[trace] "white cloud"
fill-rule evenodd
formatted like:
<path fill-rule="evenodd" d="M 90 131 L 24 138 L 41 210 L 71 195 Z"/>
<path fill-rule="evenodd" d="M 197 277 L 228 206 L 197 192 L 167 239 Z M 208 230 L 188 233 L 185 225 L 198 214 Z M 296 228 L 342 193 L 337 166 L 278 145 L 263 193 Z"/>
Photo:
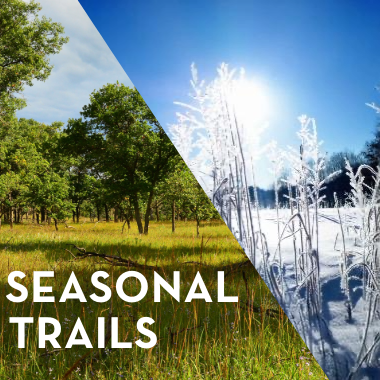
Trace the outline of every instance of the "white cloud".
<path fill-rule="evenodd" d="M 41 122 L 50 123 L 54 121 L 62 121 L 66 123 L 69 117 L 78 117 L 83 105 L 88 104 L 90 93 L 108 83 L 114 83 L 118 81 L 129 86 L 134 86 L 77 0 L 38 0 L 42 7 L 40 14 L 49 17 L 54 21 L 59 22 L 65 27 L 65 33 L 70 39 L 69 43 L 65 45 L 60 53 L 50 57 L 54 69 L 46 82 L 39 82 L 35 81 L 33 86 L 25 88 L 24 95 L 28 104 L 26 108 L 18 112 L 19 117 L 33 118 Z"/>

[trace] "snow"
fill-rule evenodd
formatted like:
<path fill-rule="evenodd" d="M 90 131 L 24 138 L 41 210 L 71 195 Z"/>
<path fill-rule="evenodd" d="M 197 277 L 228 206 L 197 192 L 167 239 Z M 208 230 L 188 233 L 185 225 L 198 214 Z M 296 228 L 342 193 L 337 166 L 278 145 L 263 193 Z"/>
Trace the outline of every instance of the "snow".
<path fill-rule="evenodd" d="M 363 300 L 362 274 L 358 268 L 356 276 L 351 275 L 349 282 L 349 297 L 352 303 L 351 318 L 347 305 L 347 298 L 342 288 L 342 281 L 341 258 L 343 246 L 337 209 L 319 209 L 319 245 L 320 275 L 322 306 L 322 316 L 326 323 L 331 336 L 332 347 L 338 369 L 323 366 L 329 378 L 345 379 L 354 367 L 360 352 L 365 328 L 368 309 L 368 303 Z M 286 298 L 282 304 L 291 320 L 302 336 L 302 325 L 304 317 L 302 313 L 301 300 L 305 295 L 296 293 L 296 289 L 293 242 L 293 238 L 289 237 L 281 242 L 281 250 L 283 269 L 283 280 L 286 285 Z M 347 221 L 345 235 L 346 250 L 352 265 L 362 260 L 361 251 L 356 247 L 358 240 L 358 232 L 354 209 L 340 209 L 342 218 Z M 260 216 L 261 228 L 266 237 L 268 246 L 269 256 L 268 263 L 276 259 L 278 248 L 278 240 L 276 210 L 260 210 Z M 350 379 L 374 379 L 380 378 L 380 374 L 375 367 L 369 368 L 361 367 Z M 289 209 L 280 209 L 280 231 L 286 230 L 286 224 L 291 215 Z M 326 363 L 319 346 L 316 341 L 313 347 L 309 347 L 319 363 Z M 373 340 L 380 329 L 372 326 L 367 337 L 369 341 Z M 263 274 L 263 257 L 257 257 L 256 268 Z M 379 354 L 373 360 L 379 364 Z M 258 221 L 256 216 L 254 225 L 258 225 Z"/>

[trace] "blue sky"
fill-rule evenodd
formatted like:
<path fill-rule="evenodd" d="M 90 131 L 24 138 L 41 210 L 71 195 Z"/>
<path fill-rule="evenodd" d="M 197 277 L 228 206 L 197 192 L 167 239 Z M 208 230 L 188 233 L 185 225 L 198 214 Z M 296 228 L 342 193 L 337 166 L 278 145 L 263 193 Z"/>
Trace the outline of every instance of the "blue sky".
<path fill-rule="evenodd" d="M 182 0 L 148 1 L 115 0 L 106 2 L 97 0 L 80 0 L 81 4 L 124 69 L 164 127 L 175 121 L 175 112 L 179 108 L 172 104 L 174 100 L 188 101 L 190 64 L 196 62 L 201 77 L 212 79 L 215 75 L 215 69 L 223 61 L 234 67 L 244 67 L 249 75 L 260 78 L 270 90 L 273 102 L 267 137 L 278 137 L 280 145 L 290 144 L 298 127 L 297 118 L 300 114 L 307 114 L 317 119 L 320 136 L 325 142 L 325 149 L 330 152 L 345 148 L 360 151 L 372 135 L 377 121 L 376 114 L 364 103 L 380 100 L 380 95 L 374 88 L 380 81 L 380 2 L 375 0 L 361 1 L 348 0 L 342 1 L 266 1 Z"/>
<path fill-rule="evenodd" d="M 26 87 L 23 95 L 27 101 L 27 107 L 18 112 L 18 117 L 33 118 L 41 122 L 50 123 L 54 121 L 61 121 L 66 123 L 69 118 L 79 117 L 79 113 L 84 105 L 88 104 L 90 93 L 108 83 L 113 83 L 118 80 L 132 86 L 128 77 L 80 5 L 77 0 L 66 0 L 62 1 L 48 0 L 38 0 L 42 7 L 41 14 L 51 18 L 57 22 L 61 22 L 65 29 L 65 33 L 70 39 L 69 43 L 65 45 L 60 53 L 49 58 L 54 67 L 50 76 L 45 82 L 35 81 L 33 87 Z"/>
<path fill-rule="evenodd" d="M 220 63 L 225 62 L 236 68 L 244 67 L 248 77 L 254 77 L 264 84 L 270 105 L 267 117 L 269 126 L 262 138 L 264 143 L 276 137 L 281 147 L 298 144 L 294 137 L 299 127 L 297 117 L 303 113 L 316 118 L 321 139 L 325 141 L 324 148 L 329 153 L 348 148 L 358 152 L 372 136 L 378 119 L 374 111 L 365 105 L 366 102 L 380 102 L 380 94 L 374 89 L 380 82 L 380 2 L 376 0 L 357 1 L 351 0 L 258 1 L 192 0 L 147 0 L 143 2 L 128 0 L 66 0 L 62 2 L 51 0 L 40 0 L 44 14 L 63 24 L 70 41 L 58 55 L 51 57 L 55 67 L 47 82 L 36 82 L 34 86 L 25 90 L 28 107 L 17 114 L 21 117 L 31 117 L 47 123 L 57 120 L 66 122 L 69 117 L 78 117 L 83 105 L 88 103 L 90 93 L 105 84 L 118 80 L 128 85 L 135 85 L 165 128 L 176 121 L 175 112 L 181 109 L 173 101 L 188 101 L 191 62 L 196 62 L 201 79 L 212 80 Z M 266 177 L 266 164 L 264 160 L 259 176 Z"/>

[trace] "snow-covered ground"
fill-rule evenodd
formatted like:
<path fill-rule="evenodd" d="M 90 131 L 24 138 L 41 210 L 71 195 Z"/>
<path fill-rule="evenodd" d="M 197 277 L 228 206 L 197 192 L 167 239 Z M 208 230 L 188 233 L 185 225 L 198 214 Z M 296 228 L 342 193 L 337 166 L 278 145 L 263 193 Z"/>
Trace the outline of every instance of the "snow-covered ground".
<path fill-rule="evenodd" d="M 358 267 L 350 273 L 348 285 L 349 291 L 345 292 L 342 285 L 342 267 L 341 269 L 343 247 L 342 232 L 337 209 L 319 209 L 319 251 L 320 273 L 321 303 L 321 314 L 331 337 L 330 341 L 334 359 L 323 358 L 318 337 L 314 335 L 315 344 L 310 347 L 315 357 L 322 365 L 330 378 L 346 379 L 352 369 L 356 366 L 362 345 L 365 330 L 369 301 L 363 299 L 362 270 Z M 295 275 L 293 236 L 287 231 L 286 224 L 291 216 L 290 210 L 282 209 L 280 213 L 280 232 L 284 232 L 283 239 L 279 245 L 276 210 L 260 210 L 260 218 L 261 228 L 266 238 L 269 254 L 268 263 L 279 262 L 279 250 L 281 254 L 283 270 L 283 282 L 286 288 L 283 293 L 286 297 L 283 301 L 286 310 L 293 323 L 300 333 L 305 338 L 303 331 L 310 330 L 310 326 L 302 326 L 305 322 L 302 313 L 302 306 L 305 302 L 305 293 L 301 292 L 296 282 Z M 357 214 L 354 209 L 339 209 L 343 220 L 346 255 L 348 259 L 348 266 L 362 260 L 362 248 L 360 244 Z M 380 357 L 378 349 L 372 352 L 371 366 L 363 365 L 350 379 L 380 379 Z M 371 323 L 367 339 L 366 350 L 376 341 L 376 337 L 380 330 L 380 325 L 376 323 Z M 263 269 L 263 258 L 258 256 L 256 260 L 256 267 Z M 259 224 L 256 216 L 255 225 Z"/>

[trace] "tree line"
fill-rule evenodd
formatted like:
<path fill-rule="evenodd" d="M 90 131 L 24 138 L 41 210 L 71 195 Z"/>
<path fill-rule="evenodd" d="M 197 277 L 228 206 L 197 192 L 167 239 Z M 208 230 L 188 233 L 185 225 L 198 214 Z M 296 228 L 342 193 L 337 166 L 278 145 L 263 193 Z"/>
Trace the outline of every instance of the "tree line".
<path fill-rule="evenodd" d="M 335 172 L 338 173 L 325 183 L 324 188 L 321 192 L 323 199 L 322 206 L 329 207 L 334 207 L 337 201 L 339 205 L 344 205 L 348 199 L 348 196 L 351 192 L 350 178 L 347 174 L 346 162 L 348 161 L 355 172 L 362 165 L 367 165 L 375 170 L 380 164 L 380 123 L 377 127 L 373 140 L 367 142 L 362 152 L 356 153 L 349 150 L 345 150 L 331 154 L 326 160 L 325 168 L 322 174 L 324 178 Z M 276 203 L 275 198 L 276 197 L 274 188 L 265 189 L 257 187 L 256 191 L 260 207 L 267 208 L 274 208 Z M 278 188 L 279 207 L 287 207 L 288 203 L 289 189 L 287 185 L 283 181 Z M 364 176 L 364 182 L 370 186 L 373 180 L 371 171 L 365 168 L 361 171 Z M 254 189 L 251 185 L 249 189 L 250 195 L 250 200 L 254 203 Z M 285 171 L 280 178 L 287 179 L 287 173 Z M 290 190 L 294 193 L 294 189 Z"/>

